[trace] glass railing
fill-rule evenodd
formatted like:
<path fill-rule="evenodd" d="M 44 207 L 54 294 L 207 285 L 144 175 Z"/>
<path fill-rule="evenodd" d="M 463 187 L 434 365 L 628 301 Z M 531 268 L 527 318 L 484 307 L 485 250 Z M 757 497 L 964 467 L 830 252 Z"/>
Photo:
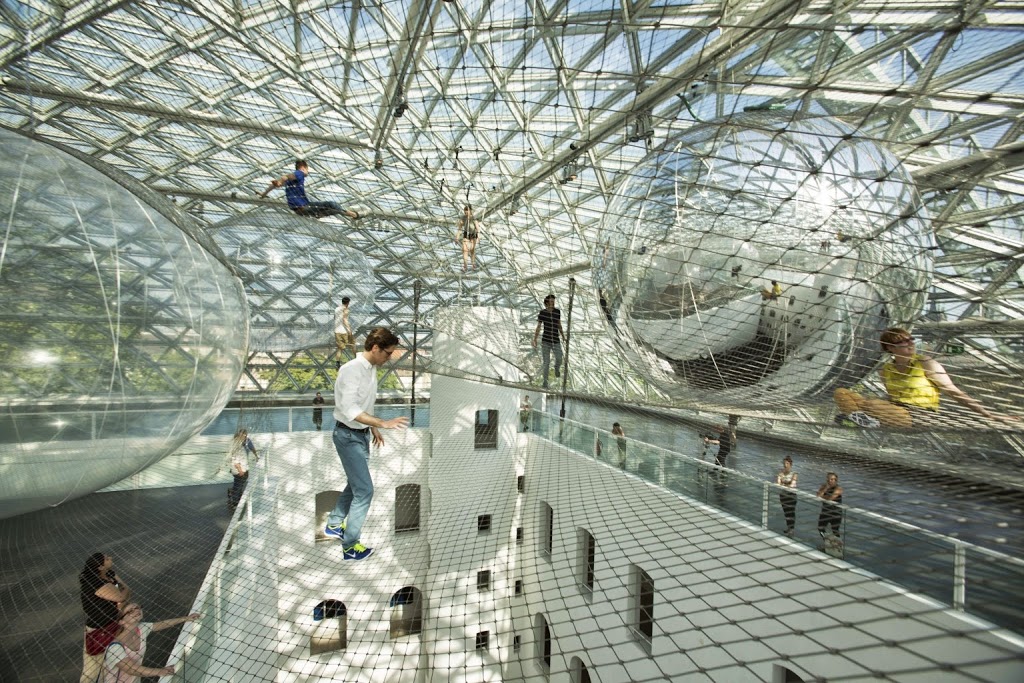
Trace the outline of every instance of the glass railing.
<path fill-rule="evenodd" d="M 528 422 L 530 431 L 542 437 L 766 529 L 782 534 L 787 529 L 779 493 L 788 493 L 796 497 L 796 520 L 791 539 L 811 546 L 910 590 L 961 611 L 974 614 L 1017 632 L 1024 632 L 1024 602 L 1007 598 L 1024 594 L 1024 560 L 980 547 L 877 514 L 843 505 L 839 535 L 833 536 L 829 526 L 823 536 L 818 529 L 822 500 L 808 493 L 795 491 L 686 455 L 649 444 L 614 436 L 610 432 L 534 410 Z"/>
<path fill-rule="evenodd" d="M 25 414 L 0 416 L 0 444 L 13 443 L 64 441 L 85 441 L 124 437 L 143 438 L 164 437 L 168 432 L 168 425 L 179 421 L 181 411 L 176 409 L 145 408 L 116 410 L 105 413 L 59 410 Z M 232 435 L 239 425 L 258 428 L 262 433 L 315 430 L 312 405 L 306 406 L 281 406 L 225 408 L 202 431 L 202 435 Z M 375 414 L 386 419 L 401 415 L 412 417 L 412 406 L 408 404 L 377 404 Z M 415 410 L 415 427 L 429 427 L 430 405 L 418 405 Z M 324 406 L 322 417 L 324 428 L 330 430 L 333 426 L 332 405 Z"/>
<path fill-rule="evenodd" d="M 244 426 L 252 433 L 274 433 L 315 430 L 312 405 L 308 406 L 281 406 L 226 408 L 202 431 L 202 435 L 232 435 L 239 426 Z M 412 408 L 411 404 L 377 404 L 374 408 L 374 414 L 384 420 L 399 416 L 412 417 Z M 428 404 L 416 404 L 415 409 L 415 427 L 424 428 L 429 427 L 430 409 Z M 322 429 L 329 431 L 334 427 L 333 406 L 328 405 L 323 408 L 322 421 Z"/>
<path fill-rule="evenodd" d="M 240 570 L 242 553 L 235 552 L 239 534 L 246 533 L 241 520 L 251 520 L 251 502 L 249 494 L 257 477 L 252 477 L 249 485 L 243 493 L 235 512 L 197 595 L 190 612 L 201 614 L 200 619 L 187 623 L 182 627 L 167 664 L 175 666 L 175 674 L 161 678 L 160 682 L 183 682 L 203 679 L 208 674 L 221 626 L 229 616 L 224 613 L 226 591 L 229 595 L 237 582 L 247 582 Z M 266 475 L 265 461 L 260 465 L 254 466 L 251 471 L 263 470 L 262 476 Z"/>

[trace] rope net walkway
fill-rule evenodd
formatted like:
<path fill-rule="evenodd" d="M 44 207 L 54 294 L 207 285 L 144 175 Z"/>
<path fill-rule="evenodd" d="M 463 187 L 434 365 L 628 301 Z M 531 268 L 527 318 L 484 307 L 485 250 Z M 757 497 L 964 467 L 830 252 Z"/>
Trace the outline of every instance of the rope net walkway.
<path fill-rule="evenodd" d="M 0 681 L 78 680 L 85 663 L 79 574 L 109 563 L 149 622 L 171 621 L 151 637 L 143 662 L 172 682 L 307 681 L 1024 681 L 1024 373 L 1020 143 L 1021 9 L 1006 3 L 575 3 L 169 3 L 144 1 L 69 8 L 45 2 L 2 8 L 7 45 L 0 47 L 0 227 L 0 570 Z M 346 483 L 334 444 L 334 377 L 376 326 L 393 328 L 402 342 L 378 373 L 378 416 L 409 416 L 412 429 L 388 431 L 369 459 L 376 492 L 361 539 L 375 554 L 352 562 L 324 525 Z M 311 199 L 339 198 L 359 216 L 313 219 L 257 197 L 297 157 L 311 160 Z M 479 234 L 458 223 L 466 205 L 475 211 Z"/>

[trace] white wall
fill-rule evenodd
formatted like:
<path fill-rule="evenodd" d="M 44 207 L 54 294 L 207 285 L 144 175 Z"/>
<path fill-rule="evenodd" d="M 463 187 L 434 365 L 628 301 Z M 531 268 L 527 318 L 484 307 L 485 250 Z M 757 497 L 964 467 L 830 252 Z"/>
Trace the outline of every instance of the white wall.
<path fill-rule="evenodd" d="M 552 673 L 565 677 L 572 656 L 580 657 L 596 679 L 605 683 L 638 680 L 672 671 L 672 680 L 771 681 L 774 665 L 784 664 L 807 679 L 875 680 L 872 671 L 884 671 L 894 680 L 961 681 L 968 673 L 989 681 L 1024 681 L 1024 642 L 987 630 L 971 617 L 943 610 L 932 602 L 902 592 L 872 577 L 805 547 L 683 499 L 669 491 L 531 435 L 522 434 L 527 478 L 523 506 L 528 530 L 518 560 L 526 579 L 525 607 L 517 612 L 515 627 L 522 636 L 526 672 L 537 672 L 532 615 L 545 613 L 554 636 Z M 631 631 L 631 567 L 637 563 L 653 577 L 655 588 L 655 629 L 650 656 Z M 576 584 L 576 530 L 583 526 L 597 538 L 596 583 L 592 599 L 586 598 Z M 555 509 L 554 548 L 550 561 L 539 556 L 538 510 L 542 500 Z M 928 668 L 916 649 L 952 669 Z M 891 647 L 892 641 L 913 643 L 905 647 Z M 966 630 L 971 638 L 951 635 Z M 913 671 L 923 665 L 928 674 Z M 525 680 L 545 680 L 537 674 Z"/>
<path fill-rule="evenodd" d="M 345 562 L 337 541 L 314 543 L 316 493 L 344 487 L 344 476 L 328 431 L 272 435 L 267 458 L 250 482 L 251 508 L 236 531 L 239 559 L 221 583 L 225 606 L 208 681 L 249 681 L 257 669 L 282 681 L 565 681 L 574 655 L 586 664 L 593 680 L 611 683 L 666 678 L 690 681 L 771 681 L 781 663 L 806 678 L 874 681 L 876 670 L 896 681 L 1024 680 L 1024 642 L 898 589 L 826 556 L 564 448 L 532 433 L 517 434 L 519 393 L 511 388 L 436 375 L 433 379 L 430 430 L 385 431 L 386 446 L 370 456 L 376 491 L 362 539 L 377 552 L 365 562 Z M 515 368 L 493 365 L 493 358 L 512 357 L 499 327 L 516 325 L 513 315 L 491 309 L 459 310 L 440 322 L 434 348 L 447 366 L 480 375 L 484 366 L 511 374 Z M 329 597 L 343 601 L 348 609 L 348 646 L 344 651 L 310 656 L 313 606 Z M 421 636 L 389 639 L 389 598 L 404 585 L 419 588 L 424 596 L 424 628 Z M 654 637 L 647 647 L 633 634 L 633 564 L 642 567 L 654 580 Z M 405 483 L 422 485 L 421 532 L 394 534 L 394 488 Z M 577 529 L 585 528 L 597 539 L 596 582 L 591 596 L 578 587 Z M 497 448 L 474 448 L 474 415 L 487 408 L 499 411 Z M 543 672 L 536 658 L 535 615 L 544 614 L 553 635 L 551 671 Z M 553 550 L 549 558 L 540 554 L 542 501 L 554 509 Z M 492 329 L 477 345 L 461 344 L 479 325 Z M 475 649 L 475 635 L 487 629 L 492 637 L 486 652 Z M 476 589 L 479 570 L 493 572 L 489 591 Z M 479 533 L 476 519 L 491 514 L 491 531 Z M 524 580 L 524 594 L 514 596 L 515 580 Z M 516 544 L 516 527 L 524 527 L 524 543 Z M 525 492 L 517 492 L 517 475 L 524 475 Z M 518 653 L 511 646 L 517 634 L 523 645 Z"/>

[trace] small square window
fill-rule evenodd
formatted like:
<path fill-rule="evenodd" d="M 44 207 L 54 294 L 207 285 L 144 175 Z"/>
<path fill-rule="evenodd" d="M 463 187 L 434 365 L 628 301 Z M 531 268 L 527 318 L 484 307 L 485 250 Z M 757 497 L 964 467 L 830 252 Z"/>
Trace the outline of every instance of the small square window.
<path fill-rule="evenodd" d="M 478 532 L 486 532 L 491 530 L 491 515 L 487 514 L 478 516 Z"/>
<path fill-rule="evenodd" d="M 521 637 L 517 635 L 513 636 L 513 649 L 516 653 L 520 650 L 521 644 Z"/>
<path fill-rule="evenodd" d="M 523 493 L 525 489 L 525 476 L 520 474 L 517 478 L 517 493 Z"/>
<path fill-rule="evenodd" d="M 483 570 L 477 572 L 477 586 L 478 590 L 490 590 L 491 584 L 491 574 L 490 570 Z"/>
<path fill-rule="evenodd" d="M 523 580 L 515 580 L 514 593 L 517 596 L 521 596 L 523 592 L 524 584 Z"/>
<path fill-rule="evenodd" d="M 516 532 L 516 541 L 517 545 L 522 545 L 524 538 L 524 531 L 523 527 L 517 527 Z"/>
<path fill-rule="evenodd" d="M 487 650 L 489 647 L 489 631 L 483 631 L 476 634 L 476 650 Z"/>

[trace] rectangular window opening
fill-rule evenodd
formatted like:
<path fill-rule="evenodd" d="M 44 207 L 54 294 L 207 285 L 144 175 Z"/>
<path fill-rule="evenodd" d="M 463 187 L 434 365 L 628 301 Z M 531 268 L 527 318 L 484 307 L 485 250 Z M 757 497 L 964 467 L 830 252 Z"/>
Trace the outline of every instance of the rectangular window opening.
<path fill-rule="evenodd" d="M 654 608 L 654 600 L 655 596 L 653 579 L 642 569 L 634 564 L 634 579 L 633 583 L 634 601 L 634 610 L 633 620 L 635 632 L 640 640 L 649 649 L 653 640 Z"/>
<path fill-rule="evenodd" d="M 476 650 L 487 650 L 489 647 L 489 631 L 483 631 L 476 634 Z"/>
<path fill-rule="evenodd" d="M 585 528 L 578 528 L 577 557 L 577 580 L 578 584 L 585 595 L 591 595 L 594 589 L 595 577 L 596 538 Z"/>
<path fill-rule="evenodd" d="M 540 518 L 541 532 L 540 539 L 541 543 L 540 550 L 542 556 L 546 559 L 550 561 L 553 548 L 553 508 L 545 502 L 541 502 L 541 520 Z"/>
<path fill-rule="evenodd" d="M 419 531 L 420 527 L 420 484 L 408 484 L 396 487 L 395 502 L 395 533 Z"/>
<path fill-rule="evenodd" d="M 477 572 L 477 589 L 482 591 L 486 590 L 490 590 L 491 584 L 491 570 L 483 570 Z"/>
<path fill-rule="evenodd" d="M 498 410 L 485 409 L 476 411 L 474 430 L 474 449 L 497 449 L 498 425 Z"/>
<path fill-rule="evenodd" d="M 478 532 L 489 532 L 491 529 L 491 515 L 489 514 L 478 515 Z"/>

